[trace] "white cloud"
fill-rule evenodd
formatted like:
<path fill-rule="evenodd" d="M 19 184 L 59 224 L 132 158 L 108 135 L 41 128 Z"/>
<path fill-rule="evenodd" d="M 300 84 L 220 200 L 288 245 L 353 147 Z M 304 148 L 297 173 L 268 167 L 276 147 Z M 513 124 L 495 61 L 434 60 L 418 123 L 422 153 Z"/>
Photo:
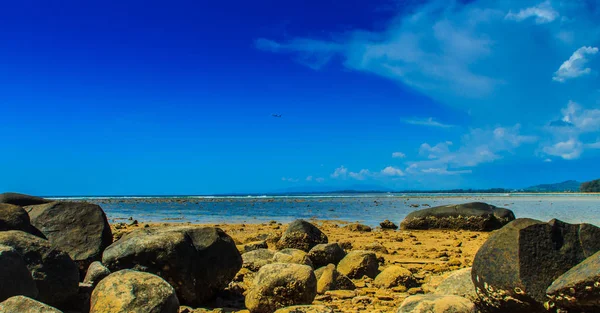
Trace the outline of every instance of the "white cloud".
<path fill-rule="evenodd" d="M 450 141 L 445 141 L 447 142 L 443 142 L 439 143 L 432 147 L 428 143 L 424 143 L 420 146 L 419 151 L 420 156 L 425 156 L 430 159 L 434 159 L 446 154 L 449 152 L 449 148 L 453 143 Z"/>
<path fill-rule="evenodd" d="M 560 82 L 564 82 L 569 79 L 576 78 L 581 76 L 590 74 L 592 71 L 590 67 L 585 67 L 588 62 L 588 56 L 592 56 L 598 53 L 598 47 L 584 46 L 575 51 L 568 60 L 564 61 L 558 70 L 554 73 L 553 80 Z"/>
<path fill-rule="evenodd" d="M 403 122 L 408 124 L 415 125 L 426 126 L 444 128 L 449 128 L 454 127 L 454 125 L 446 124 L 436 121 L 431 117 L 430 118 L 422 119 L 416 118 L 404 119 Z"/>
<path fill-rule="evenodd" d="M 372 174 L 369 170 L 365 169 L 363 169 L 358 172 L 349 172 L 348 175 L 351 178 L 358 180 L 364 180 L 369 177 L 373 175 Z"/>
<path fill-rule="evenodd" d="M 455 175 L 468 174 L 472 173 L 472 170 L 456 170 L 450 171 L 446 168 L 429 168 L 425 169 L 422 169 L 421 172 L 429 174 L 448 175 Z"/>
<path fill-rule="evenodd" d="M 313 176 L 307 176 L 306 179 L 306 181 L 312 181 L 313 180 Z"/>
<path fill-rule="evenodd" d="M 335 171 L 329 176 L 332 178 L 339 178 L 344 179 L 346 178 L 348 173 L 348 169 L 346 167 L 342 166 L 338 167 L 340 168 L 335 169 Z"/>
<path fill-rule="evenodd" d="M 400 152 L 393 152 L 392 155 L 393 158 L 404 158 L 407 156 L 404 153 Z"/>
<path fill-rule="evenodd" d="M 524 9 L 521 9 L 518 13 L 514 13 L 511 11 L 507 14 L 505 18 L 509 20 L 513 20 L 518 22 L 534 17 L 537 24 L 542 24 L 549 23 L 553 21 L 559 17 L 559 13 L 554 9 L 549 1 L 545 1 L 533 7 L 529 7 Z"/>
<path fill-rule="evenodd" d="M 558 156 L 564 159 L 569 160 L 577 159 L 584 153 L 585 149 L 595 149 L 600 146 L 599 142 L 584 143 L 581 138 L 584 134 L 592 134 L 600 131 L 600 109 L 585 109 L 580 105 L 570 100 L 566 108 L 561 110 L 562 117 L 549 123 L 546 129 L 552 136 L 552 140 L 548 142 L 542 147 L 542 151 L 549 155 Z"/>
<path fill-rule="evenodd" d="M 399 176 L 403 176 L 405 175 L 403 171 L 401 169 L 391 166 L 389 166 L 385 168 L 381 171 L 381 175 L 393 177 Z"/>
<path fill-rule="evenodd" d="M 289 182 L 290 182 L 294 183 L 299 181 L 299 179 L 294 178 L 282 177 L 282 181 Z"/>
<path fill-rule="evenodd" d="M 566 160 L 578 159 L 583 151 L 583 145 L 577 140 L 573 138 L 563 142 L 559 142 L 549 146 L 543 148 L 543 151 L 549 155 L 558 156 Z"/>
<path fill-rule="evenodd" d="M 548 158 L 547 158 L 542 161 L 546 163 L 551 163 L 552 161 L 552 159 Z"/>
<path fill-rule="evenodd" d="M 325 181 L 325 179 L 321 177 L 317 178 L 314 180 L 319 183 L 321 183 Z"/>

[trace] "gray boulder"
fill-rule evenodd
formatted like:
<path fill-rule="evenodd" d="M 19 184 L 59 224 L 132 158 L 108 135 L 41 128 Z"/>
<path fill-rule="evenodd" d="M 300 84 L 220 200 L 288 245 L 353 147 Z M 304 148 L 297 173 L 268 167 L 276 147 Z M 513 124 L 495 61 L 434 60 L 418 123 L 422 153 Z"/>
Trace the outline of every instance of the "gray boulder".
<path fill-rule="evenodd" d="M 90 313 L 177 313 L 179 310 L 179 302 L 174 289 L 171 285 L 161 278 L 152 274 L 130 270 L 121 270 L 110 275 L 101 281 L 94 290 L 91 295 L 90 308 Z"/>
<path fill-rule="evenodd" d="M 357 250 L 349 253 L 340 261 L 337 267 L 338 272 L 343 274 L 352 279 L 358 279 L 367 276 L 371 278 L 377 277 L 379 264 L 375 253 L 370 251 L 365 251 Z"/>
<path fill-rule="evenodd" d="M 71 258 L 78 264 L 81 278 L 85 276 L 85 272 L 92 262 L 101 260 L 103 250 L 112 243 L 112 233 L 105 214 L 100 206 L 94 204 L 82 202 L 53 202 L 45 204 L 25 207 L 31 219 L 31 224 L 41 231 L 50 242 L 54 246 L 68 253 Z"/>
<path fill-rule="evenodd" d="M 100 281 L 106 277 L 111 274 L 110 270 L 106 267 L 99 261 L 94 261 L 96 262 L 91 263 L 87 270 L 86 275 L 84 278 L 83 283 L 89 284 L 95 287 Z"/>
<path fill-rule="evenodd" d="M 478 297 L 471 276 L 472 269 L 470 268 L 466 268 L 452 272 L 443 280 L 435 290 L 435 294 L 442 295 L 454 295 L 466 298 L 474 302 L 478 300 Z"/>
<path fill-rule="evenodd" d="M 587 224 L 570 224 L 555 220 L 546 223 L 531 219 L 517 219 L 499 230 L 491 234 L 488 240 L 484 243 L 475 256 L 472 269 L 472 278 L 481 302 L 479 305 L 489 310 L 496 311 L 525 312 L 544 312 L 543 303 L 547 300 L 546 291 L 555 279 L 596 252 L 600 249 L 600 228 Z"/>
<path fill-rule="evenodd" d="M 345 257 L 346 253 L 342 247 L 337 243 L 330 243 L 326 244 L 319 244 L 315 246 L 309 251 L 308 256 L 311 260 L 315 268 L 319 268 L 326 265 L 330 264 L 334 264 L 336 265 Z"/>
<path fill-rule="evenodd" d="M 556 279 L 546 291 L 549 298 L 549 300 L 545 305 L 547 309 L 560 310 L 567 312 L 600 312 L 600 276 L 600 252 L 597 252 Z"/>
<path fill-rule="evenodd" d="M 372 230 L 372 228 L 367 225 L 356 223 L 351 223 L 353 224 L 349 224 L 344 227 L 346 229 L 353 232 L 371 232 Z"/>
<path fill-rule="evenodd" d="M 414 211 L 407 215 L 405 219 L 401 222 L 401 229 L 408 229 L 423 230 L 432 229 L 457 229 L 477 231 L 489 231 L 498 229 L 515 219 L 513 212 L 507 209 L 495 207 L 495 206 L 479 202 L 475 202 L 463 204 L 440 206 Z"/>
<path fill-rule="evenodd" d="M 66 303 L 69 299 L 78 293 L 79 273 L 77 264 L 70 258 L 68 254 L 50 245 L 48 241 L 27 233 L 20 231 L 6 231 L 0 233 L 0 245 L 12 247 L 15 251 L 21 255 L 36 284 L 39 293 L 37 299 L 45 303 L 59 308 Z"/>
<path fill-rule="evenodd" d="M 271 250 L 265 249 L 258 249 L 242 254 L 243 263 L 243 267 L 248 269 L 252 271 L 257 271 L 263 266 L 268 264 L 273 263 L 273 258 L 276 252 Z"/>
<path fill-rule="evenodd" d="M 0 245 L 0 301 L 3 301 L 13 296 L 21 295 L 33 298 L 38 297 L 38 292 L 35 281 L 33 279 L 26 265 L 21 256 L 17 251 L 10 247 Z"/>
<path fill-rule="evenodd" d="M 312 303 L 317 293 L 317 281 L 315 276 L 311 267 L 304 265 L 289 263 L 276 263 L 263 266 L 257 274 L 252 286 L 246 295 L 245 302 L 247 309 L 252 313 L 271 313 L 281 308 L 297 305 L 306 305 Z"/>
<path fill-rule="evenodd" d="M 102 263 L 112 271 L 124 269 L 133 269 L 155 274 L 163 278 L 175 288 L 178 298 L 183 304 L 190 305 L 201 304 L 213 297 L 216 292 L 222 290 L 230 283 L 242 266 L 242 258 L 235 245 L 233 239 L 220 229 L 209 227 L 182 226 L 165 228 L 145 228 L 136 230 L 124 236 L 105 250 L 103 256 Z"/>
<path fill-rule="evenodd" d="M 394 230 L 398 229 L 398 226 L 394 223 L 387 219 L 380 223 L 380 227 L 383 229 L 389 229 Z"/>
<path fill-rule="evenodd" d="M 0 194 L 0 203 L 4 203 L 9 204 L 20 206 L 36 205 L 50 202 L 52 201 L 38 197 L 17 193 L 7 192 L 9 193 L 4 193 Z"/>
<path fill-rule="evenodd" d="M 55 308 L 25 296 L 14 296 L 0 303 L 0 313 L 62 313 L 61 311 Z"/>
<path fill-rule="evenodd" d="M 280 239 L 277 243 L 277 248 L 279 249 L 292 248 L 302 250 L 306 252 L 318 244 L 323 244 L 328 243 L 328 239 L 326 235 L 314 225 L 306 221 L 299 219 L 290 223 Z"/>
<path fill-rule="evenodd" d="M 274 254 L 273 259 L 273 263 L 293 263 L 307 265 L 313 268 L 313 264 L 307 253 L 301 250 L 289 248 L 278 251 Z"/>
<path fill-rule="evenodd" d="M 428 294 L 424 295 L 416 295 L 406 298 L 405 300 L 397 311 L 397 313 L 433 313 L 431 312 L 440 313 L 476 313 L 477 311 L 474 303 L 467 299 L 461 297 L 450 295 L 439 295 Z"/>
<path fill-rule="evenodd" d="M 35 235 L 40 235 L 39 231 L 34 230 L 31 225 L 29 216 L 25 210 L 22 207 L 10 204 L 0 203 L 0 231 L 18 230 L 34 234 Z"/>

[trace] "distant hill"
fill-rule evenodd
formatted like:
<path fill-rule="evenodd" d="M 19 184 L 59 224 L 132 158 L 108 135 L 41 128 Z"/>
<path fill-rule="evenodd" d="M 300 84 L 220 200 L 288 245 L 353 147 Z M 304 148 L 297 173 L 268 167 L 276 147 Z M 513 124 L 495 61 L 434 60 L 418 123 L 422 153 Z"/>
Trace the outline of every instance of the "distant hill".
<path fill-rule="evenodd" d="M 581 183 L 577 181 L 573 180 L 569 180 L 563 182 L 551 184 L 542 184 L 529 187 L 524 189 L 524 191 L 531 192 L 578 192 L 580 189 Z"/>
<path fill-rule="evenodd" d="M 580 187 L 580 191 L 583 192 L 600 192 L 600 179 L 599 179 L 591 181 L 582 183 Z"/>

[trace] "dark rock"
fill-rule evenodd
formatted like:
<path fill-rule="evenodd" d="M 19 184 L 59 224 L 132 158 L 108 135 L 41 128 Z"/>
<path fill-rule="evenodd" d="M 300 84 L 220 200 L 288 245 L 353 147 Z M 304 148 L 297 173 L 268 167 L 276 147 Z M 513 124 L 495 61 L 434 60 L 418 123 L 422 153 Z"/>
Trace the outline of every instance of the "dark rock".
<path fill-rule="evenodd" d="M 21 295 L 33 298 L 38 297 L 38 291 L 35 283 L 26 265 L 21 256 L 17 251 L 10 247 L 0 245 L 0 301 L 3 301 L 13 296 Z"/>
<path fill-rule="evenodd" d="M 306 221 L 300 219 L 294 221 L 288 225 L 288 227 L 280 239 L 277 243 L 277 249 L 292 248 L 302 250 L 306 252 L 318 244 L 323 244 L 328 243 L 328 239 L 326 235 L 314 225 Z"/>
<path fill-rule="evenodd" d="M 258 249 L 242 254 L 243 263 L 243 267 L 248 269 L 252 271 L 257 271 L 263 266 L 272 263 L 275 252 L 267 249 Z"/>
<path fill-rule="evenodd" d="M 406 298 L 405 300 L 397 311 L 397 313 L 429 313 L 433 312 L 438 313 L 476 313 L 477 311 L 473 302 L 465 298 L 451 295 L 438 295 L 428 294 L 426 295 L 416 295 Z"/>
<path fill-rule="evenodd" d="M 476 302 L 478 299 L 473 282 L 471 276 L 471 268 L 463 268 L 465 269 L 458 270 L 451 273 L 441 282 L 435 291 L 435 294 L 444 295 L 454 295 L 466 298 L 472 301 Z"/>
<path fill-rule="evenodd" d="M 312 262 L 315 268 L 319 268 L 326 265 L 330 264 L 334 264 L 336 265 L 345 257 L 346 253 L 342 247 L 337 243 L 331 243 L 327 244 L 320 244 L 315 246 L 309 251 L 308 255 Z"/>
<path fill-rule="evenodd" d="M 25 296 L 15 296 L 6 300 L 0 304 L 0 313 L 63 313 L 55 308 L 45 304 L 37 301 Z"/>
<path fill-rule="evenodd" d="M 121 270 L 110 275 L 101 281 L 92 293 L 90 305 L 90 313 L 177 313 L 179 310 L 179 302 L 174 289 L 171 285 L 161 278 L 152 274 L 130 270 Z"/>
<path fill-rule="evenodd" d="M 549 300 L 545 307 L 548 309 L 558 309 L 567 312 L 584 312 L 589 313 L 600 312 L 600 252 L 597 252 L 556 279 L 547 290 Z"/>
<path fill-rule="evenodd" d="M 352 281 L 346 276 L 338 272 L 334 264 L 329 264 L 328 266 L 322 267 L 315 271 L 315 275 L 317 279 L 317 292 L 321 294 L 331 290 L 353 290 L 357 288 Z"/>
<path fill-rule="evenodd" d="M 353 232 L 370 232 L 372 231 L 371 227 L 370 227 L 366 225 L 357 223 L 352 223 L 354 224 L 349 224 L 344 227 L 346 229 Z"/>
<path fill-rule="evenodd" d="M 104 278 L 111 274 L 110 270 L 106 267 L 100 262 L 98 261 L 94 261 L 96 262 L 91 263 L 87 270 L 86 275 L 83 281 L 85 283 L 95 286 Z"/>
<path fill-rule="evenodd" d="M 124 236 L 105 250 L 102 263 L 112 271 L 123 269 L 134 269 L 155 274 L 163 278 L 175 288 L 178 298 L 183 304 L 194 305 L 201 304 L 213 297 L 217 291 L 223 290 L 230 283 L 242 266 L 242 259 L 232 238 L 219 228 L 183 226 L 164 228 L 144 228 L 136 230 Z"/>
<path fill-rule="evenodd" d="M 237 246 L 237 247 L 241 254 L 252 251 L 259 249 L 268 249 L 268 245 L 266 241 L 262 240 L 264 241 L 256 241 L 244 244 L 238 245 Z"/>
<path fill-rule="evenodd" d="M 546 223 L 530 219 L 517 219 L 490 235 L 489 239 L 484 243 L 475 256 L 472 271 L 472 278 L 481 301 L 479 305 L 489 310 L 513 312 L 530 312 L 545 311 L 542 304 L 547 300 L 546 291 L 553 281 L 573 267 L 600 249 L 600 228 L 587 224 L 570 224 L 555 220 Z"/>
<path fill-rule="evenodd" d="M 489 231 L 498 229 L 515 219 L 514 214 L 509 210 L 484 203 L 477 202 L 463 204 L 440 206 L 415 211 L 408 214 L 401 224 L 401 229 L 415 229 L 419 230 L 436 229 L 457 229 L 477 231 Z"/>
<path fill-rule="evenodd" d="M 10 204 L 0 203 L 0 231 L 18 230 L 34 234 L 35 235 L 40 233 L 33 231 L 30 221 L 29 215 L 27 213 L 22 207 Z"/>
<path fill-rule="evenodd" d="M 0 244 L 11 247 L 21 255 L 36 284 L 39 294 L 37 299 L 52 306 L 61 307 L 70 298 L 76 295 L 78 291 L 79 273 L 77 265 L 69 256 L 68 254 L 50 245 L 48 241 L 27 233 L 20 231 L 6 231 L 0 233 Z"/>
<path fill-rule="evenodd" d="M 263 266 L 257 274 L 253 285 L 248 292 L 245 299 L 245 304 L 251 313 L 272 313 L 278 309 L 290 306 L 311 304 L 316 295 L 317 281 L 315 276 L 311 267 L 304 265 L 289 263 L 285 264 L 281 263 L 276 263 Z"/>
<path fill-rule="evenodd" d="M 78 264 L 80 272 L 80 277 L 84 277 L 87 269 L 92 262 L 101 260 L 103 250 L 112 243 L 112 233 L 105 214 L 99 206 L 94 204 L 82 202 L 53 202 L 45 204 L 25 207 L 31 219 L 31 224 L 41 231 L 48 239 L 52 245 L 63 251 L 67 252 L 74 261 Z"/>
<path fill-rule="evenodd" d="M 398 226 L 394 223 L 389 220 L 386 220 L 380 223 L 380 227 L 383 229 L 390 229 L 394 230 L 398 229 Z"/>
<path fill-rule="evenodd" d="M 50 202 L 52 201 L 38 197 L 17 193 L 12 193 L 4 193 L 0 194 L 0 203 L 4 203 L 9 204 L 20 206 L 36 205 Z"/>
<path fill-rule="evenodd" d="M 336 269 L 341 273 L 352 279 L 358 279 L 367 276 L 371 278 L 375 278 L 377 276 L 378 272 L 379 263 L 375 254 L 375 253 L 368 251 L 363 251 L 357 250 L 349 253 L 340 261 Z"/>

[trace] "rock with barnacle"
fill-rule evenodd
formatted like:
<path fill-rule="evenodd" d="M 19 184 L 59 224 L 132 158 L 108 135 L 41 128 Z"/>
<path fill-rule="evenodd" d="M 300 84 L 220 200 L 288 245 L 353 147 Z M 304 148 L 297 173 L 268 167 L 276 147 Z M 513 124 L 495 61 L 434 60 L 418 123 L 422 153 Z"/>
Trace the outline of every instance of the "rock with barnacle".
<path fill-rule="evenodd" d="M 547 223 L 531 219 L 517 219 L 491 235 L 479 250 L 474 259 L 472 270 L 472 279 L 475 285 L 477 293 L 480 299 L 478 305 L 486 311 L 495 312 L 545 312 L 543 305 L 547 300 L 546 291 L 555 279 L 596 252 L 600 250 L 600 228 L 589 224 L 568 224 L 555 219 Z"/>
<path fill-rule="evenodd" d="M 600 312 L 600 252 L 597 252 L 556 279 L 547 290 L 549 300 L 545 305 L 547 309 L 556 309 L 571 312 Z"/>

